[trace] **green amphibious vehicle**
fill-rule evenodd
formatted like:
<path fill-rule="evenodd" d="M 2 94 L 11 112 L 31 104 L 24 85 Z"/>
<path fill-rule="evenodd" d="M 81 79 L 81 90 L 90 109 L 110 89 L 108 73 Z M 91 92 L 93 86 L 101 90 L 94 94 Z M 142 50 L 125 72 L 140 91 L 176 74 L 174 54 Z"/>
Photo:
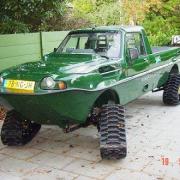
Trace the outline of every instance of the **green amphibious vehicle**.
<path fill-rule="evenodd" d="M 177 105 L 180 101 L 180 77 L 179 73 L 180 69 L 180 48 L 176 47 L 150 47 L 147 37 L 143 28 L 138 26 L 111 26 L 107 27 L 100 27 L 71 31 L 59 46 L 53 50 L 55 51 L 45 56 L 40 61 L 27 63 L 7 69 L 0 73 L 0 101 L 8 110 L 1 132 L 2 143 L 9 146 L 18 145 L 23 145 L 30 141 L 36 134 L 39 130 L 42 124 L 48 124 L 59 125 L 66 132 L 70 132 L 78 128 L 87 126 L 92 124 L 97 126 L 100 136 L 100 150 L 102 158 L 113 159 L 118 159 L 126 156 L 126 143 L 124 105 L 144 94 L 150 91 L 156 91 L 163 90 L 163 102 L 167 105 Z"/>

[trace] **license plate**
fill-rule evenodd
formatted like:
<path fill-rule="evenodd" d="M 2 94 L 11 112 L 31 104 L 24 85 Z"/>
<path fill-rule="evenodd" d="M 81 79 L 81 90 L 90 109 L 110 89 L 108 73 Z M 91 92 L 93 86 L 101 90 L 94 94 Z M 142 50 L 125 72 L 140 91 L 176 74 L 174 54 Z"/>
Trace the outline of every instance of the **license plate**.
<path fill-rule="evenodd" d="M 5 80 L 4 85 L 5 88 L 9 89 L 24 90 L 33 92 L 32 91 L 34 90 L 35 82 L 33 81 L 16 80 Z"/>

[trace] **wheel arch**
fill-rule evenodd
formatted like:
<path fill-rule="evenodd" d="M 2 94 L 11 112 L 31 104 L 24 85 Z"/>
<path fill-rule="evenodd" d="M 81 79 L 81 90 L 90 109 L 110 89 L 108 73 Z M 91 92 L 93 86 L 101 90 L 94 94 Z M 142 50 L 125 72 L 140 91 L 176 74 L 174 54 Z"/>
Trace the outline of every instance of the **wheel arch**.
<path fill-rule="evenodd" d="M 178 74 L 179 72 L 179 66 L 176 64 L 175 63 L 171 69 L 170 74 Z"/>
<path fill-rule="evenodd" d="M 109 100 L 111 100 L 115 102 L 115 104 L 119 104 L 120 103 L 120 99 L 118 94 L 115 90 L 111 89 L 108 89 L 101 93 L 94 103 L 93 107 L 100 107 L 105 104 L 107 104 Z"/>

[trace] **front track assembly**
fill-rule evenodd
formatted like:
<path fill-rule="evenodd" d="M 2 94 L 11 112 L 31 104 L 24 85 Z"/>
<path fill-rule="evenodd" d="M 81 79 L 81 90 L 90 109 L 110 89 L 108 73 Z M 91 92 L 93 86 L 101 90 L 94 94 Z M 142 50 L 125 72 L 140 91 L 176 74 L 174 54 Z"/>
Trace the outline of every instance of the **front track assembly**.
<path fill-rule="evenodd" d="M 30 121 L 23 118 L 19 113 L 14 110 L 7 112 L 7 114 L 2 127 L 1 132 L 1 138 L 2 142 L 4 145 L 13 146 L 21 146 L 26 144 L 32 140 L 41 128 L 41 125 Z"/>
<path fill-rule="evenodd" d="M 100 137 L 100 150 L 102 159 L 120 159 L 126 157 L 127 152 L 126 141 L 125 123 L 124 108 L 123 106 L 117 105 L 104 105 L 102 108 L 99 125 Z"/>

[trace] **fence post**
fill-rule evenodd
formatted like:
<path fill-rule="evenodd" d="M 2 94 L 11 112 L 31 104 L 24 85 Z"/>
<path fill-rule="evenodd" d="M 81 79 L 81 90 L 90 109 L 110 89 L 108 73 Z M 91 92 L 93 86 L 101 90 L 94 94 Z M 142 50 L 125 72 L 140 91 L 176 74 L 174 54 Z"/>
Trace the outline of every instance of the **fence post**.
<path fill-rule="evenodd" d="M 43 34 L 41 30 L 40 33 L 40 49 L 41 53 L 40 51 L 41 55 L 41 57 L 42 59 L 44 54 L 43 51 L 43 36 L 42 38 Z"/>

